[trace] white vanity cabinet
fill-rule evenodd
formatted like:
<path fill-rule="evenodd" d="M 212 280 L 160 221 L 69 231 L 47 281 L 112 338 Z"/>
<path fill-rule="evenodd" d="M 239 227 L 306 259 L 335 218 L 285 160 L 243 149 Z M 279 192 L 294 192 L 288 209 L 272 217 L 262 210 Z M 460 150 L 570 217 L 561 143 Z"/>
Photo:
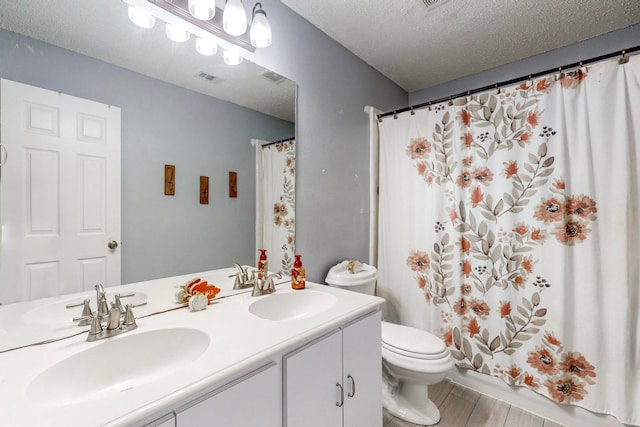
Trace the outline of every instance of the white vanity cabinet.
<path fill-rule="evenodd" d="M 289 427 L 382 427 L 381 375 L 381 316 L 379 311 L 344 326 L 326 336 L 284 356 L 283 361 L 284 426 Z"/>
<path fill-rule="evenodd" d="M 277 364 L 271 363 L 242 377 L 237 380 L 198 399 L 180 408 L 175 411 L 176 427 L 197 427 L 202 426 L 241 427 L 250 426 L 273 427 L 281 427 L 282 404 L 279 378 L 280 372 Z"/>

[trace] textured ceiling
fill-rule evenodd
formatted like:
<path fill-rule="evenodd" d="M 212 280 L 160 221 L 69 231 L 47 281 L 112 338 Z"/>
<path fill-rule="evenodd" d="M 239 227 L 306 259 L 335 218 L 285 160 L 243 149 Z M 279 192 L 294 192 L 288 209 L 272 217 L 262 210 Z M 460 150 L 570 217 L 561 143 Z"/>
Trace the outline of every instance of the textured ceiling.
<path fill-rule="evenodd" d="M 127 18 L 127 4 L 117 0 L 0 0 L 0 27 L 39 40 L 55 45 L 164 81 L 293 122 L 295 117 L 295 83 L 289 80 L 276 84 L 261 76 L 266 70 L 246 60 L 236 67 L 224 64 L 220 50 L 215 56 L 206 57 L 195 52 L 193 39 L 181 44 L 172 42 L 164 35 L 164 26 L 158 21 L 153 29 L 147 30 L 136 27 Z M 217 77 L 211 82 L 197 77 L 201 71 Z"/>
<path fill-rule="evenodd" d="M 283 3 L 409 92 L 429 87 L 561 47 L 635 24 L 640 22 L 640 0 L 441 0 L 434 6 L 426 7 L 422 0 L 282 0 Z"/>

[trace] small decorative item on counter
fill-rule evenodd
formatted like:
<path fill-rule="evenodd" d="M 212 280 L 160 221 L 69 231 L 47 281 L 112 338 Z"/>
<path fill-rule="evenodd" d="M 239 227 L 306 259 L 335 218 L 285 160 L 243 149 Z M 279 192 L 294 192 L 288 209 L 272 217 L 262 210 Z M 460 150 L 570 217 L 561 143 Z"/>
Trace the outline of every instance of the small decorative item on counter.
<path fill-rule="evenodd" d="M 267 260 L 266 249 L 257 249 L 261 252 L 259 257 L 257 278 L 261 280 L 265 277 L 266 277 L 267 269 Z"/>
<path fill-rule="evenodd" d="M 199 307 L 203 304 L 201 301 L 206 300 L 205 308 L 210 302 L 210 300 L 214 299 L 216 295 L 220 292 L 220 289 L 206 281 L 202 281 L 199 277 L 194 279 L 190 280 L 184 285 L 180 286 L 178 291 L 175 293 L 176 302 L 181 303 L 189 303 L 189 307 L 194 310 L 200 310 L 204 308 L 192 308 L 195 307 Z M 201 295 L 196 298 L 199 300 L 192 303 L 192 301 L 196 295 Z"/>
<path fill-rule="evenodd" d="M 296 290 L 300 290 L 305 288 L 306 284 L 306 271 L 302 265 L 301 259 L 301 255 L 295 255 L 295 260 L 292 267 L 291 272 L 291 285 L 292 289 Z"/>
<path fill-rule="evenodd" d="M 210 304 L 209 300 L 205 294 L 200 292 L 196 292 L 196 293 L 192 295 L 189 299 L 188 304 L 189 308 L 194 311 L 199 311 L 204 309 Z"/>
<path fill-rule="evenodd" d="M 362 263 L 356 260 L 349 260 L 347 265 L 347 269 L 352 275 L 361 271 L 363 267 Z"/>

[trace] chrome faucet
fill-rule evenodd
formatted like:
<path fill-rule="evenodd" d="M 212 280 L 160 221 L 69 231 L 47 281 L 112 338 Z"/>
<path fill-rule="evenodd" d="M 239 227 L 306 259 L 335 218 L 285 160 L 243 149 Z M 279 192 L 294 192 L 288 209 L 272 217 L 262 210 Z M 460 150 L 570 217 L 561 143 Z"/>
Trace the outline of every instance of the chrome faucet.
<path fill-rule="evenodd" d="M 277 272 L 269 275 L 261 281 L 262 280 L 256 280 L 252 293 L 252 296 L 259 296 L 263 295 L 270 294 L 276 291 L 274 281 L 274 277 L 281 278 L 282 276 L 282 272 Z"/>
<path fill-rule="evenodd" d="M 91 327 L 88 335 L 86 341 L 91 342 L 114 336 L 136 329 L 137 327 L 133 313 L 133 304 L 127 304 L 124 313 L 122 313 L 119 306 L 113 301 L 107 317 L 107 322 L 103 325 L 102 317 L 98 312 L 94 312 L 89 316 L 83 316 L 73 319 L 75 321 L 82 321 L 86 320 L 90 321 Z M 121 323 L 121 319 L 124 315 L 124 319 Z M 147 302 L 140 304 L 138 305 L 143 305 Z"/>
<path fill-rule="evenodd" d="M 250 277 L 248 270 L 237 263 L 233 266 L 238 270 L 235 276 L 235 280 L 233 288 L 235 290 L 243 289 L 248 288 L 254 286 L 258 281 L 255 274 L 255 270 L 251 271 Z"/>
<path fill-rule="evenodd" d="M 116 294 L 110 308 L 108 305 L 105 291 L 101 284 L 95 285 L 97 304 L 97 310 L 93 312 L 90 306 L 90 299 L 85 299 L 81 304 L 70 304 L 65 307 L 70 308 L 82 305 L 83 309 L 81 316 L 73 319 L 74 322 L 78 322 L 80 326 L 91 326 L 87 339 L 88 342 L 91 342 L 117 335 L 136 329 L 137 327 L 133 313 L 133 307 L 146 305 L 146 301 L 136 305 L 128 304 L 124 307 L 120 298 L 130 297 L 135 295 L 135 293 L 123 294 Z"/>
<path fill-rule="evenodd" d="M 103 285 L 99 284 L 95 284 L 97 311 L 101 322 L 105 320 L 110 313 L 109 306 L 107 302 L 106 295 Z M 87 326 L 91 324 L 91 317 L 93 312 L 91 308 L 89 298 L 80 303 L 74 303 L 66 305 L 67 309 L 81 306 L 83 307 L 81 316 L 78 318 L 85 318 L 79 321 L 78 326 Z M 132 292 L 127 294 L 115 294 L 115 303 L 120 308 L 121 314 L 126 312 L 125 306 L 121 303 L 121 298 L 131 297 L 136 294 Z"/>

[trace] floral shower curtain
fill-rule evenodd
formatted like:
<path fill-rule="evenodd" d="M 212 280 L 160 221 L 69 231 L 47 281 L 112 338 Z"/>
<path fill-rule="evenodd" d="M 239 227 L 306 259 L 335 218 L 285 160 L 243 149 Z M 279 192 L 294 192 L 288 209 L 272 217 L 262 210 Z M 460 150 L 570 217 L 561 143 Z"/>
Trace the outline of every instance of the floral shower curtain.
<path fill-rule="evenodd" d="M 443 338 L 460 368 L 474 370 L 535 391 L 560 404 L 578 405 L 595 412 L 613 415 L 625 423 L 640 424 L 640 127 L 640 57 L 633 57 L 623 65 L 614 60 L 495 91 L 460 98 L 447 103 L 382 119 L 380 127 L 379 294 L 386 298 L 390 320 L 428 330 Z"/>
<path fill-rule="evenodd" d="M 285 274 L 289 274 L 294 260 L 295 247 L 295 139 L 274 144 L 256 143 L 257 161 L 257 247 L 267 249 L 270 271 L 281 271 Z"/>

